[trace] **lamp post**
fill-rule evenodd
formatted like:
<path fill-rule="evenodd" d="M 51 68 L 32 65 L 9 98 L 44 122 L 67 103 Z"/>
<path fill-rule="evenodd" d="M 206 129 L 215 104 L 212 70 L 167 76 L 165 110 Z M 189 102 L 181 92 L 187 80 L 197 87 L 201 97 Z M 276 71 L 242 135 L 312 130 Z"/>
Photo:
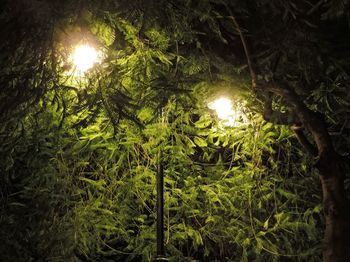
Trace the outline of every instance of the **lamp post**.
<path fill-rule="evenodd" d="M 156 206 L 157 211 L 156 218 L 156 233 L 157 231 L 156 237 L 157 245 L 156 258 L 152 261 L 168 261 L 165 256 L 164 239 L 164 167 L 163 162 L 162 149 L 160 149 L 158 153 L 157 166 L 157 172 L 156 181 L 157 179 L 156 188 L 157 193 Z M 159 116 L 160 124 L 163 124 L 163 111 L 162 107 L 159 111 Z"/>
<path fill-rule="evenodd" d="M 158 155 L 157 179 L 157 200 L 156 204 L 157 210 L 157 219 L 156 217 L 157 225 L 156 223 L 157 231 L 157 255 L 154 261 L 169 261 L 165 258 L 164 243 L 164 168 L 162 160 L 162 152 L 160 151 Z"/>
<path fill-rule="evenodd" d="M 156 235 L 157 243 L 156 256 L 153 261 L 168 261 L 165 256 L 164 239 L 164 167 L 162 157 L 162 150 L 160 149 L 157 156 L 157 171 L 156 182 L 157 180 L 156 189 L 157 193 L 156 206 L 157 211 L 156 214 Z M 92 68 L 99 60 L 99 55 L 95 48 L 87 44 L 76 46 L 70 58 L 74 68 L 72 75 L 81 76 L 85 74 L 85 72 Z M 160 125 L 163 121 L 163 110 L 162 107 L 159 111 L 159 115 Z"/>

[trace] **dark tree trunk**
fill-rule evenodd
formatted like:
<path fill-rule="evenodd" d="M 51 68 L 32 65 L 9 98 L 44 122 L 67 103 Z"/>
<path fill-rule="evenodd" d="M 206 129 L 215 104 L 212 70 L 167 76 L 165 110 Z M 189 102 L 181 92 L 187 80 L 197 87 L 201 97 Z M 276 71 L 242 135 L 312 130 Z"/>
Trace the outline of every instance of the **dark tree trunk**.
<path fill-rule="evenodd" d="M 349 207 L 345 196 L 344 187 L 344 175 L 342 170 L 340 157 L 335 152 L 330 152 L 328 153 L 324 153 L 319 159 L 317 166 L 320 173 L 320 178 L 322 186 L 323 198 L 323 204 L 325 220 L 325 228 L 323 248 L 323 262 L 346 262 L 350 261 L 350 226 Z"/>
<path fill-rule="evenodd" d="M 261 90 L 266 93 L 271 92 L 284 98 L 292 110 L 291 114 L 283 114 L 274 112 L 272 108 L 272 98 L 266 100 L 265 107 L 264 118 L 268 121 L 281 124 L 293 124 L 297 126 L 296 133 L 299 141 L 311 155 L 319 158 L 316 166 L 319 171 L 322 186 L 324 215 L 326 224 L 325 229 L 323 247 L 323 262 L 350 262 L 350 211 L 350 207 L 345 195 L 344 182 L 344 171 L 341 164 L 341 158 L 336 152 L 333 145 L 332 139 L 327 130 L 326 122 L 320 114 L 309 109 L 300 96 L 296 93 L 294 88 L 286 81 L 258 83 L 256 65 L 252 60 L 250 53 L 248 42 L 235 18 L 234 20 L 235 27 L 240 36 L 247 60 L 247 64 L 252 78 L 252 85 L 255 90 Z M 304 129 L 309 132 L 313 140 L 311 143 L 303 132 Z M 289 122 L 291 118 L 293 123 Z M 234 16 L 230 13 L 233 18 Z"/>
<path fill-rule="evenodd" d="M 324 119 L 317 113 L 312 111 L 307 107 L 296 93 L 292 87 L 288 86 L 288 83 L 281 83 L 279 84 L 273 83 L 263 87 L 267 90 L 284 97 L 291 107 L 293 107 L 300 124 L 311 134 L 314 144 L 308 142 L 301 129 L 296 129 L 298 138 L 304 147 L 312 154 L 318 157 L 316 167 L 319 171 L 323 195 L 323 204 L 325 220 L 325 227 L 323 247 L 323 262 L 350 262 L 350 207 L 345 195 L 344 182 L 344 171 L 342 167 L 342 158 L 336 152 L 333 145 L 332 140 L 328 132 Z"/>

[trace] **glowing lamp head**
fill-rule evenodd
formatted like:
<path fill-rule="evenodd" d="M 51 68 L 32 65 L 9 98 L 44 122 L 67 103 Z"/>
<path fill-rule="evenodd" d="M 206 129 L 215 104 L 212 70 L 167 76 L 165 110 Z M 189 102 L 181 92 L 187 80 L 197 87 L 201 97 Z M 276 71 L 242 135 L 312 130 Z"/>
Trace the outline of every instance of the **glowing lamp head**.
<path fill-rule="evenodd" d="M 208 105 L 210 109 L 215 110 L 219 118 L 223 120 L 229 120 L 231 116 L 232 116 L 234 112 L 232 108 L 232 103 L 229 99 L 225 98 L 220 98 L 212 102 Z"/>
<path fill-rule="evenodd" d="M 245 114 L 242 112 L 241 108 L 241 104 L 237 102 L 234 106 L 231 100 L 223 97 L 220 98 L 208 104 L 209 108 L 216 111 L 218 118 L 224 121 L 223 124 L 227 126 L 236 127 L 242 122 L 245 123 L 247 122 L 247 118 Z"/>
<path fill-rule="evenodd" d="M 82 73 L 86 72 L 88 70 L 93 67 L 93 65 L 97 62 L 98 58 L 98 54 L 95 48 L 92 47 L 88 45 L 80 45 L 75 48 L 72 58 L 74 64 L 78 70 Z"/>

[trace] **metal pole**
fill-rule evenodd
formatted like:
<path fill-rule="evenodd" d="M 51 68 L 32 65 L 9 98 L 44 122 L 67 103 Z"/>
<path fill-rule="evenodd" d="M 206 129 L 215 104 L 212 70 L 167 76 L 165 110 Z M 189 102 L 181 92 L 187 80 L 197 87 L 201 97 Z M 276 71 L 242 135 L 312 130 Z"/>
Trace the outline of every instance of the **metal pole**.
<path fill-rule="evenodd" d="M 158 154 L 158 155 L 157 180 L 157 200 L 156 204 L 157 210 L 157 255 L 154 261 L 169 261 L 165 258 L 164 243 L 164 169 L 162 157 L 162 153 L 161 148 Z M 162 122 L 162 111 L 160 111 L 160 119 Z"/>
<path fill-rule="evenodd" d="M 162 155 L 160 151 L 158 161 L 159 161 L 158 165 L 157 178 L 157 257 L 155 261 L 161 261 L 165 254 L 164 253 L 164 172 L 162 160 L 162 158 L 161 160 Z"/>

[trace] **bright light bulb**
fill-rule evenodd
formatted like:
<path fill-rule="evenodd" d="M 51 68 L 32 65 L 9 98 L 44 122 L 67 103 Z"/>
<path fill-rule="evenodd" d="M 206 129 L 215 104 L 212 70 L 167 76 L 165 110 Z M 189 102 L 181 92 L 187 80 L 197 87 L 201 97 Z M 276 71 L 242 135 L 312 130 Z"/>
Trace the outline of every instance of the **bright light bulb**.
<path fill-rule="evenodd" d="M 239 125 L 240 123 L 241 122 L 246 123 L 247 119 L 246 115 L 242 112 L 241 108 L 241 104 L 238 102 L 233 106 L 232 102 L 229 99 L 222 97 L 208 104 L 208 107 L 213 110 L 215 110 L 218 116 L 221 120 L 224 120 L 223 124 L 227 126 L 235 127 Z"/>
<path fill-rule="evenodd" d="M 88 69 L 92 68 L 95 63 L 97 62 L 98 58 L 98 54 L 95 48 L 92 47 L 88 45 L 81 45 L 77 47 L 76 47 L 73 54 L 73 62 L 78 70 L 82 73 L 86 72 Z"/>
<path fill-rule="evenodd" d="M 232 103 L 229 99 L 225 98 L 220 98 L 208 104 L 209 108 L 215 110 L 219 118 L 223 120 L 229 120 L 229 119 L 234 113 L 233 109 L 232 108 Z"/>

